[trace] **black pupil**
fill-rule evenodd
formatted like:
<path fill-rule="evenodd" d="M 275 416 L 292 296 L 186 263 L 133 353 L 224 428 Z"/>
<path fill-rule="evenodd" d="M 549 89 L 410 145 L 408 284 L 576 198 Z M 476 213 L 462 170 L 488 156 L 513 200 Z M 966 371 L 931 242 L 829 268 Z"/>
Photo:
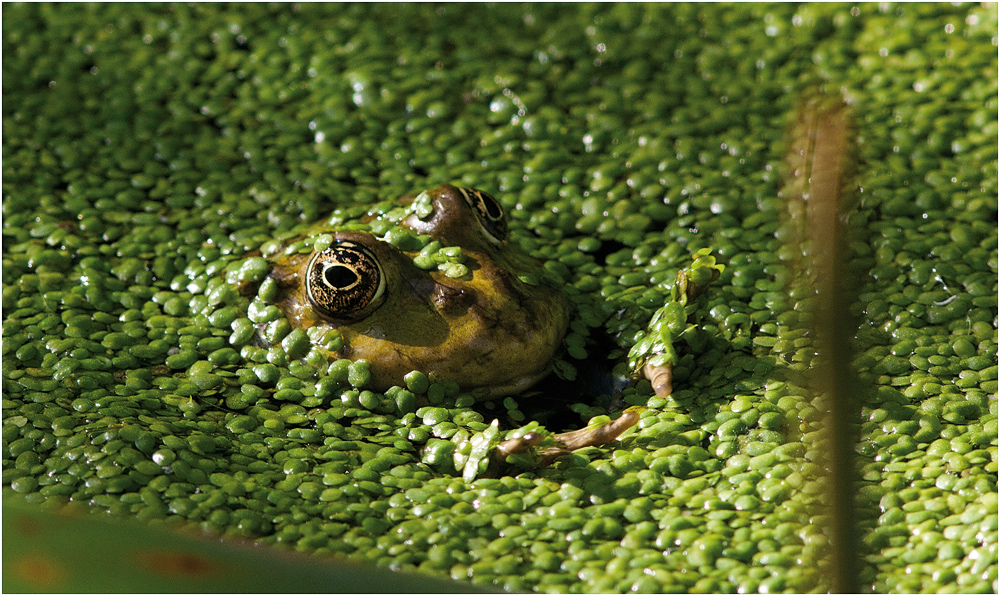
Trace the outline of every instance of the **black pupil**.
<path fill-rule="evenodd" d="M 503 213 L 497 201 L 492 197 L 486 193 L 482 193 L 482 202 L 490 218 L 494 219 L 498 219 L 502 217 Z"/>
<path fill-rule="evenodd" d="M 348 267 L 340 265 L 335 265 L 327 268 L 324 272 L 325 281 L 333 288 L 346 288 L 357 282 L 359 278 L 356 272 L 352 269 Z"/>

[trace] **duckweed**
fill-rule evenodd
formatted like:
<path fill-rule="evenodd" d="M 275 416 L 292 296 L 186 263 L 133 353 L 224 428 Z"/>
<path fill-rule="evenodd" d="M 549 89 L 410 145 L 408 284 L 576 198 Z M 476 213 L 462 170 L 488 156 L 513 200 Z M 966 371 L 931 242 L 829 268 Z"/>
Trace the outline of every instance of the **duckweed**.
<path fill-rule="evenodd" d="M 859 328 L 854 366 L 864 383 L 857 455 L 861 580 L 866 592 L 997 592 L 997 317 L 996 4 L 596 5 L 21 5 L 4 8 L 3 313 L 3 491 L 46 509 L 77 503 L 166 528 L 188 520 L 209 531 L 323 556 L 330 554 L 497 589 L 545 592 L 811 592 L 828 590 L 823 472 L 824 408 L 810 393 L 806 376 L 815 357 L 808 313 L 813 293 L 793 266 L 799 250 L 784 227 L 785 133 L 800 96 L 815 86 L 841 90 L 853 111 L 858 137 L 857 205 L 850 218 Z M 672 363 L 674 393 L 657 397 L 646 380 L 628 386 L 619 401 L 648 407 L 640 423 L 617 443 L 583 449 L 545 468 L 492 469 L 489 447 L 538 427 L 529 394 L 479 406 L 453 383 L 415 371 L 383 395 L 367 389 L 374 364 L 326 358 L 343 340 L 292 328 L 274 302 L 279 294 L 265 258 L 318 219 L 383 235 L 387 243 L 418 252 L 413 264 L 461 278 L 476 266 L 457 250 L 402 231 L 392 198 L 447 182 L 487 189 L 510 213 L 510 240 L 546 262 L 544 277 L 564 284 L 576 310 L 557 370 L 567 380 L 650 355 Z M 677 305 L 677 271 L 707 272 L 718 261 L 719 276 L 692 305 Z M 576 390 L 545 389 L 566 403 L 577 427 L 608 411 Z M 330 235 L 319 234 L 288 249 L 307 252 L 330 244 Z M 368 211 L 385 215 L 371 224 L 358 221 Z M 410 208 L 427 217 L 420 197 Z"/>

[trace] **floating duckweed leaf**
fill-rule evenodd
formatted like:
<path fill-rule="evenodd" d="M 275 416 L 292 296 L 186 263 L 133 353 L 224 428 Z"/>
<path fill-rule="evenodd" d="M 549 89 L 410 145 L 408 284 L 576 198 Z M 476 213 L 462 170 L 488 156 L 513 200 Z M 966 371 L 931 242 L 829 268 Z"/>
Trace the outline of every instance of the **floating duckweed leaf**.
<path fill-rule="evenodd" d="M 471 444 L 471 449 L 462 471 L 463 480 L 470 482 L 476 478 L 480 473 L 485 471 L 489 463 L 488 455 L 498 442 L 499 432 L 499 421 L 494 419 L 488 428 L 473 435 L 469 440 Z"/>
<path fill-rule="evenodd" d="M 420 220 L 425 220 L 431 216 L 434 211 L 433 202 L 429 194 L 425 191 L 417 195 L 410 207 Z"/>
<path fill-rule="evenodd" d="M 331 246 L 333 242 L 333 237 L 329 234 L 318 234 L 314 240 L 313 251 L 317 252 L 321 252 L 325 250 Z"/>

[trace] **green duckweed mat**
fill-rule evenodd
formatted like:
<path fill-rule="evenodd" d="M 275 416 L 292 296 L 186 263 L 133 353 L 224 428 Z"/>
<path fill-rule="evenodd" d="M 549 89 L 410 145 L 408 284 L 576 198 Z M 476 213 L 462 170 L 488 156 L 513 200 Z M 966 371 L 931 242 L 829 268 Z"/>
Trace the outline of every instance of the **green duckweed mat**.
<path fill-rule="evenodd" d="M 302 5 L 3 4 L 3 498 L 40 511 L 85 508 L 159 528 L 191 527 L 280 549 L 338 557 L 488 588 L 540 592 L 813 592 L 830 590 L 822 405 L 807 386 L 813 350 L 809 291 L 792 266 L 796 251 L 783 224 L 789 128 L 801 100 L 820 86 L 847 99 L 857 132 L 852 257 L 859 325 L 854 366 L 862 382 L 856 458 L 861 589 L 878 592 L 997 592 L 997 4 Z M 622 360 L 668 295 L 670 282 L 699 249 L 709 248 L 726 270 L 699 300 L 699 330 L 678 347 L 673 396 L 657 399 L 646 381 L 624 390 L 622 404 L 647 406 L 638 425 L 617 443 L 580 450 L 547 468 L 466 481 L 453 462 L 469 458 L 469 436 L 496 418 L 508 429 L 528 421 L 531 396 L 471 408 L 462 396 L 416 384 L 405 391 L 433 393 L 432 408 L 365 390 L 363 371 L 346 374 L 297 351 L 244 349 L 247 301 L 224 284 L 225 269 L 265 242 L 342 207 L 370 204 L 447 182 L 482 189 L 499 198 L 509 213 L 511 233 L 564 281 L 578 308 L 568 336 L 565 369 L 610 337 L 612 360 Z M 5 546 L 4 577 L 59 579 L 44 591 L 83 589 L 85 581 L 42 565 L 17 565 Z M 560 394 L 581 426 L 606 410 L 569 391 Z"/>

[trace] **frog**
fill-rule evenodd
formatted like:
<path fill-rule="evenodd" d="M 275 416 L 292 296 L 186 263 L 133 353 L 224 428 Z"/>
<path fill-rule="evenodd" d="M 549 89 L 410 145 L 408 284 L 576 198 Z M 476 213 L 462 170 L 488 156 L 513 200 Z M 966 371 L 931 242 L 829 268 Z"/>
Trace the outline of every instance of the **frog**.
<path fill-rule="evenodd" d="M 331 241 L 328 247 L 308 253 L 281 254 L 273 259 L 269 277 L 278 287 L 275 303 L 293 327 L 337 331 L 343 347 L 328 354 L 331 359 L 367 360 L 372 375 L 367 387 L 380 392 L 405 384 L 406 375 L 420 370 L 432 380 L 451 381 L 481 402 L 523 393 L 551 372 L 570 321 L 570 302 L 561 288 L 545 279 L 542 264 L 510 240 L 505 211 L 498 200 L 484 191 L 445 184 L 416 194 L 403 195 L 397 201 L 407 215 L 396 224 L 442 245 L 461 248 L 464 268 L 458 274 L 420 268 L 413 262 L 418 253 L 399 248 L 364 230 L 338 228 L 324 220 L 289 242 L 325 233 Z"/>
<path fill-rule="evenodd" d="M 531 388 L 551 372 L 570 324 L 571 306 L 567 294 L 544 274 L 544 266 L 510 238 L 505 210 L 497 199 L 482 190 L 446 184 L 396 199 L 394 209 L 373 208 L 354 223 L 338 217 L 321 221 L 266 254 L 274 255 L 266 278 L 276 289 L 271 300 L 293 327 L 320 331 L 313 338 L 334 332 L 340 341 L 325 349 L 330 359 L 365 360 L 370 364 L 371 377 L 365 387 L 381 392 L 404 385 L 412 371 L 422 371 L 433 381 L 449 381 L 481 402 L 514 395 L 532 398 Z M 631 407 L 614 420 L 595 422 L 586 428 L 555 434 L 530 432 L 495 445 L 498 460 L 528 452 L 540 467 L 577 449 L 611 443 L 637 424 L 641 411 Z M 461 249 L 462 266 L 453 271 L 417 266 L 423 250 L 377 236 L 374 230 L 386 230 L 383 219 L 437 245 Z M 640 354 L 629 356 L 646 365 L 638 367 L 661 398 L 671 393 L 669 350 L 655 341 Z M 680 272 L 675 300 L 685 304 L 719 275 L 720 265 L 710 279 L 688 280 L 689 272 Z M 240 287 L 244 296 L 257 292 L 259 282 Z M 666 332 L 651 327 L 650 334 L 660 339 Z M 713 260 L 700 265 L 705 270 L 715 266 Z"/>

